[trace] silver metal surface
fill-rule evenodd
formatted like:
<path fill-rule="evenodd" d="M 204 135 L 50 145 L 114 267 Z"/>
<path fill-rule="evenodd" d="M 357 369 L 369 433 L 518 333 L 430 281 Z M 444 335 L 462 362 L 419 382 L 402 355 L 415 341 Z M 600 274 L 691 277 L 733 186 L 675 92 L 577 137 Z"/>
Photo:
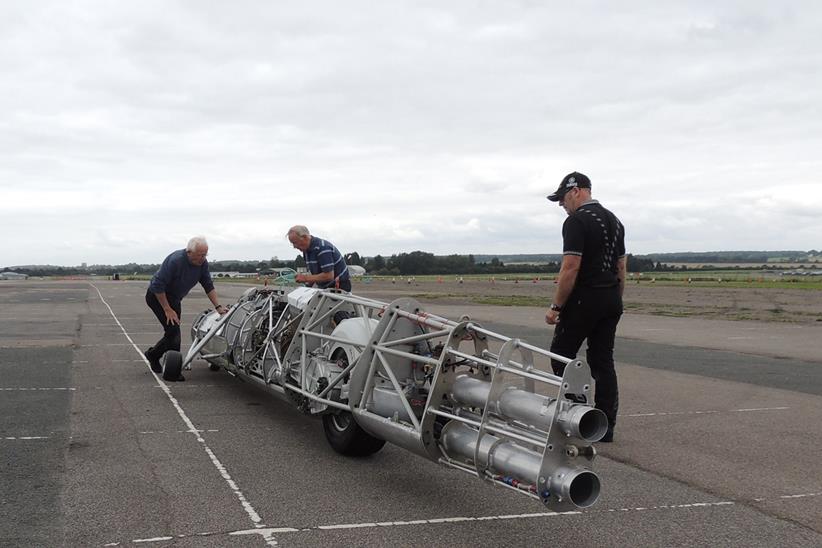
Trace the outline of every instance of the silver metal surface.
<path fill-rule="evenodd" d="M 458 322 L 425 313 L 418 301 L 406 297 L 386 303 L 332 290 L 258 288 L 247 291 L 222 319 L 212 311 L 204 312 L 192 328 L 193 343 L 185 362 L 188 366 L 197 355 L 232 374 L 248 380 L 314 416 L 347 412 L 366 433 L 448 466 L 537 499 L 550 508 L 559 510 L 590 506 L 599 497 L 600 479 L 589 469 L 596 452 L 590 444 L 600 439 L 608 426 L 604 414 L 592 407 L 592 382 L 587 364 L 561 357 L 568 365 L 562 379 L 549 372 L 549 362 L 556 354 L 486 329 L 466 318 Z"/>

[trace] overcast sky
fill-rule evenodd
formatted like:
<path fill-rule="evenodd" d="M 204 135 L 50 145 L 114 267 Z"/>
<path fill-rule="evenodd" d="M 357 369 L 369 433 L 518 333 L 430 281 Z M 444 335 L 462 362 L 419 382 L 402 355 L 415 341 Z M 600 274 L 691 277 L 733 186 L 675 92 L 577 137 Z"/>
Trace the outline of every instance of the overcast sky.
<path fill-rule="evenodd" d="M 207 235 L 211 260 L 295 258 L 284 232 L 293 224 L 304 224 L 342 250 L 368 256 L 421 250 L 434 253 L 560 253 L 563 209 L 545 199 L 566 173 L 577 170 L 590 175 L 594 196 L 623 219 L 629 253 L 822 248 L 822 4 L 818 1 L 564 2 L 550 1 L 290 2 L 246 1 L 32 2 L 0 2 L 0 265 L 157 263 L 196 234 Z"/>

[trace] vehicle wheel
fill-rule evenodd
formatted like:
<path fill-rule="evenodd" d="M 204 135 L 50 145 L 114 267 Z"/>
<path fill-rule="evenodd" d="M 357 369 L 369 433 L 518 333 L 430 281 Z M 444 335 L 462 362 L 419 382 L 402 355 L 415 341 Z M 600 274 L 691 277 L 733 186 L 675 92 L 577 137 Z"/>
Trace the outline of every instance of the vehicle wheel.
<path fill-rule="evenodd" d="M 370 435 L 357 424 L 350 412 L 339 412 L 341 413 L 323 415 L 323 426 L 326 437 L 330 445 L 337 452 L 347 456 L 364 457 L 375 453 L 383 447 L 385 441 Z"/>
<path fill-rule="evenodd" d="M 181 352 L 170 350 L 165 353 L 162 360 L 163 368 L 163 379 L 169 381 L 176 381 L 180 378 L 182 369 L 183 358 Z"/>
<path fill-rule="evenodd" d="M 219 365 L 211 363 L 209 365 L 209 369 L 212 371 L 218 371 L 221 369 L 220 365 Z"/>

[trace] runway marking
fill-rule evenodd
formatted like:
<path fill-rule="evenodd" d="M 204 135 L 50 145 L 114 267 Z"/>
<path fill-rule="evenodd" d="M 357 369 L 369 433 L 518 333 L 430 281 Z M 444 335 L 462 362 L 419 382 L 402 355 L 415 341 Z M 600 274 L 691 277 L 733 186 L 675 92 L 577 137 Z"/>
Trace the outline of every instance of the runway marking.
<path fill-rule="evenodd" d="M 206 432 L 210 433 L 219 432 L 219 429 L 199 429 L 194 431 L 190 430 L 165 431 L 141 431 L 137 433 L 146 435 L 150 434 L 156 434 L 179 433 L 197 433 Z"/>
<path fill-rule="evenodd" d="M 215 387 L 220 387 L 226 385 L 210 384 L 202 384 L 187 382 L 183 384 L 175 384 L 174 389 L 192 388 Z M 154 387 L 157 388 L 162 388 L 160 387 Z"/>
<path fill-rule="evenodd" d="M 269 534 L 261 530 L 263 526 L 261 517 L 247 499 L 225 467 L 197 430 L 168 387 L 157 374 L 150 370 L 150 365 L 140 349 L 133 341 L 95 284 L 88 283 L 95 289 L 104 305 L 108 308 L 111 315 L 133 347 L 163 390 L 182 420 L 201 445 L 214 466 L 235 495 L 254 526 L 269 546 L 273 546 L 277 544 L 275 539 Z"/>
<path fill-rule="evenodd" d="M 94 344 L 78 345 L 82 348 L 107 347 L 118 347 L 123 346 L 127 347 L 132 346 L 139 349 L 133 342 L 129 343 L 114 343 Z M 129 338 L 130 342 L 132 340 Z"/>
<path fill-rule="evenodd" d="M 689 411 L 667 412 L 644 413 L 624 414 L 619 414 L 618 417 L 640 417 L 663 416 L 689 415 L 710 414 L 734 413 L 749 412 L 776 411 L 787 410 L 791 408 L 788 407 L 764 407 L 760 408 L 751 408 L 724 410 L 707 410 Z"/>
<path fill-rule="evenodd" d="M 57 387 L 49 387 L 45 388 L 41 387 L 18 387 L 16 388 L 0 388 L 0 391 L 75 391 L 77 388 Z"/>
<path fill-rule="evenodd" d="M 131 540 L 132 543 L 164 542 L 173 539 L 193 538 L 199 536 L 236 536 L 265 533 L 270 537 L 275 534 L 341 530 L 372 529 L 390 527 L 406 527 L 418 525 L 429 525 L 472 522 L 518 520 L 541 518 L 560 518 L 570 516 L 675 510 L 702 509 L 720 509 L 733 507 L 751 502 L 784 501 L 822 496 L 822 492 L 815 492 L 764 498 L 730 500 L 647 506 L 612 508 L 559 512 L 543 512 L 523 514 L 479 516 L 460 516 L 443 518 L 334 524 L 320 525 L 308 527 L 296 527 L 260 528 L 222 532 L 214 532 L 171 535 Z M 103 546 L 119 546 L 121 542 L 111 542 Z"/>
<path fill-rule="evenodd" d="M 8 437 L 0 438 L 0 439 L 9 440 L 25 440 L 23 441 L 32 440 L 38 440 L 51 439 L 47 436 L 20 436 L 18 437 Z"/>

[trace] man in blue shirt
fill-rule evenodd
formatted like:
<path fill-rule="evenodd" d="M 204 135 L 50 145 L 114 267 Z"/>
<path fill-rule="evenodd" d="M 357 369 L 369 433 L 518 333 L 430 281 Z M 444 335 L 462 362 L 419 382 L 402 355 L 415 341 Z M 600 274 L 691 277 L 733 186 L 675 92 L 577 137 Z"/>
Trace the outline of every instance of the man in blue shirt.
<path fill-rule="evenodd" d="M 210 275 L 206 258 L 208 251 L 208 244 L 204 237 L 197 236 L 190 239 L 186 248 L 175 251 L 168 255 L 152 278 L 146 294 L 146 302 L 162 325 L 164 330 L 163 337 L 153 346 L 144 352 L 154 373 L 162 372 L 160 359 L 166 351 L 173 350 L 180 352 L 181 342 L 180 320 L 181 314 L 181 301 L 195 285 L 199 282 L 216 309 L 221 315 L 228 311 L 218 303 L 218 297 Z M 176 380 L 185 380 L 182 375 Z"/>
<path fill-rule="evenodd" d="M 287 237 L 293 247 L 303 252 L 303 256 L 310 274 L 299 274 L 295 277 L 297 282 L 320 288 L 335 288 L 350 292 L 351 288 L 350 274 L 346 263 L 342 255 L 336 247 L 330 242 L 311 235 L 308 229 L 301 225 L 295 225 L 287 232 Z"/>

